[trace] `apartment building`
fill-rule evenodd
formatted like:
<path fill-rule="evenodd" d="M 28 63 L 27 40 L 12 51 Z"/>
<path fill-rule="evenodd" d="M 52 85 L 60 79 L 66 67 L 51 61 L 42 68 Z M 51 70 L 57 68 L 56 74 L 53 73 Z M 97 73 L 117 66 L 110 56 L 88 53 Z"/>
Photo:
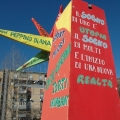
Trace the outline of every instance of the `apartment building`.
<path fill-rule="evenodd" d="M 1 120 L 40 120 L 42 105 L 43 100 L 44 88 L 46 83 L 45 81 L 46 77 L 46 73 L 42 73 L 26 72 L 19 72 L 7 70 L 5 71 L 0 71 L 0 107 L 1 111 L 0 115 Z"/>
<path fill-rule="evenodd" d="M 7 70 L 5 71 L 0 71 L 0 120 L 40 120 L 41 113 L 42 107 L 43 98 L 45 85 L 46 83 L 46 73 L 25 72 L 19 72 Z M 118 83 L 118 87 L 119 97 L 120 95 L 120 78 L 117 79 Z"/>
<path fill-rule="evenodd" d="M 120 78 L 117 79 L 118 85 L 118 89 L 119 97 L 120 99 Z"/>

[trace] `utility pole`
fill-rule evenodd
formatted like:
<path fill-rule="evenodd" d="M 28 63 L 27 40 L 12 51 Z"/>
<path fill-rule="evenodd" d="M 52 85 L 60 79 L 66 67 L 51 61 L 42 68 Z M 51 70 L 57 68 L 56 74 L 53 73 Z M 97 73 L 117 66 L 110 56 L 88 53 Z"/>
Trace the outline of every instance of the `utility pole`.
<path fill-rule="evenodd" d="M 3 83 L 2 87 L 3 85 L 2 91 L 3 95 L 2 104 L 1 119 L 1 120 L 5 120 L 6 112 L 6 107 L 7 103 L 6 105 L 7 100 L 8 86 L 9 74 L 9 70 L 7 69 L 6 68 L 3 72 Z"/>

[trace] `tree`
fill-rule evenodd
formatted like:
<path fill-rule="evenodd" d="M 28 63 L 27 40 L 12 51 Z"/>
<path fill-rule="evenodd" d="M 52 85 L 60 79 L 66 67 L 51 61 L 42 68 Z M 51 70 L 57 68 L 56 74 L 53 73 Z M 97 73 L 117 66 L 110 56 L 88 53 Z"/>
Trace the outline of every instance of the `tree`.
<path fill-rule="evenodd" d="M 25 58 L 21 53 L 19 49 L 18 49 L 13 45 L 11 48 L 11 49 L 5 56 L 2 61 L 2 69 L 6 69 L 15 70 L 21 65 L 25 62 Z"/>

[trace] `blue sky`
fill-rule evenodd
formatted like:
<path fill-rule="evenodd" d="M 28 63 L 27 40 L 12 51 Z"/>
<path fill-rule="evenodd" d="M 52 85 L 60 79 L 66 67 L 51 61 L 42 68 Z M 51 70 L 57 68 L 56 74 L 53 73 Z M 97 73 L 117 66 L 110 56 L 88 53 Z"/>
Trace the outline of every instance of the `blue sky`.
<path fill-rule="evenodd" d="M 2 2 L 0 4 L 0 29 L 12 30 L 15 31 L 29 33 L 34 34 L 38 34 L 37 30 L 33 24 L 31 20 L 32 16 L 33 17 L 50 33 L 52 27 L 56 18 L 59 8 L 60 5 L 62 4 L 65 9 L 66 6 L 70 0 L 2 0 Z M 110 35 L 112 48 L 115 62 L 117 77 L 120 77 L 120 48 L 119 46 L 120 42 L 119 38 L 120 34 L 120 29 L 119 31 L 120 25 L 119 23 L 120 19 L 120 1 L 118 0 L 112 1 L 114 0 L 98 0 L 100 1 L 94 0 L 86 0 L 87 3 L 93 4 L 105 10 L 106 16 L 109 32 Z M 16 42 L 0 36 L 0 62 L 5 55 L 10 50 L 12 45 L 15 45 L 21 52 L 23 54 L 27 57 L 27 61 L 28 60 L 39 52 L 40 50 L 23 44 L 21 43 Z M 41 65 L 37 65 L 35 69 L 39 71 L 42 69 L 42 71 L 46 71 L 46 68 L 47 64 L 43 64 L 41 67 Z"/>

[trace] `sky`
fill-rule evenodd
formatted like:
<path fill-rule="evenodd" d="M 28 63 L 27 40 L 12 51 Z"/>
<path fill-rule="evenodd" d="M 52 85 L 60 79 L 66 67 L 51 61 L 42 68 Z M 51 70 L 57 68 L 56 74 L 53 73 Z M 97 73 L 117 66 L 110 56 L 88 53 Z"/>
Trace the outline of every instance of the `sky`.
<path fill-rule="evenodd" d="M 29 33 L 39 35 L 38 31 L 37 30 L 31 20 L 33 16 L 44 28 L 48 33 L 50 33 L 59 10 L 59 6 L 62 5 L 64 9 L 70 1 L 71 0 L 1 0 L 0 5 L 0 29 L 10 30 L 20 32 Z M 120 23 L 120 1 L 118 0 L 84 0 L 90 4 L 93 4 L 103 9 L 104 9 L 106 16 L 108 27 L 111 42 L 115 65 L 117 77 L 120 77 L 120 46 L 119 48 L 120 42 L 119 38 L 120 34 L 120 29 L 119 31 L 120 26 L 119 21 Z M 7 52 L 9 52 L 11 48 L 13 45 L 21 51 L 21 53 L 25 55 L 27 60 L 28 60 L 38 53 L 40 50 L 23 44 L 18 42 L 16 42 L 6 38 L 0 36 L 0 61 L 3 59 Z M 33 68 L 35 70 L 41 72 L 46 72 L 47 70 L 47 63 L 43 63 L 42 65 L 38 65 Z"/>

